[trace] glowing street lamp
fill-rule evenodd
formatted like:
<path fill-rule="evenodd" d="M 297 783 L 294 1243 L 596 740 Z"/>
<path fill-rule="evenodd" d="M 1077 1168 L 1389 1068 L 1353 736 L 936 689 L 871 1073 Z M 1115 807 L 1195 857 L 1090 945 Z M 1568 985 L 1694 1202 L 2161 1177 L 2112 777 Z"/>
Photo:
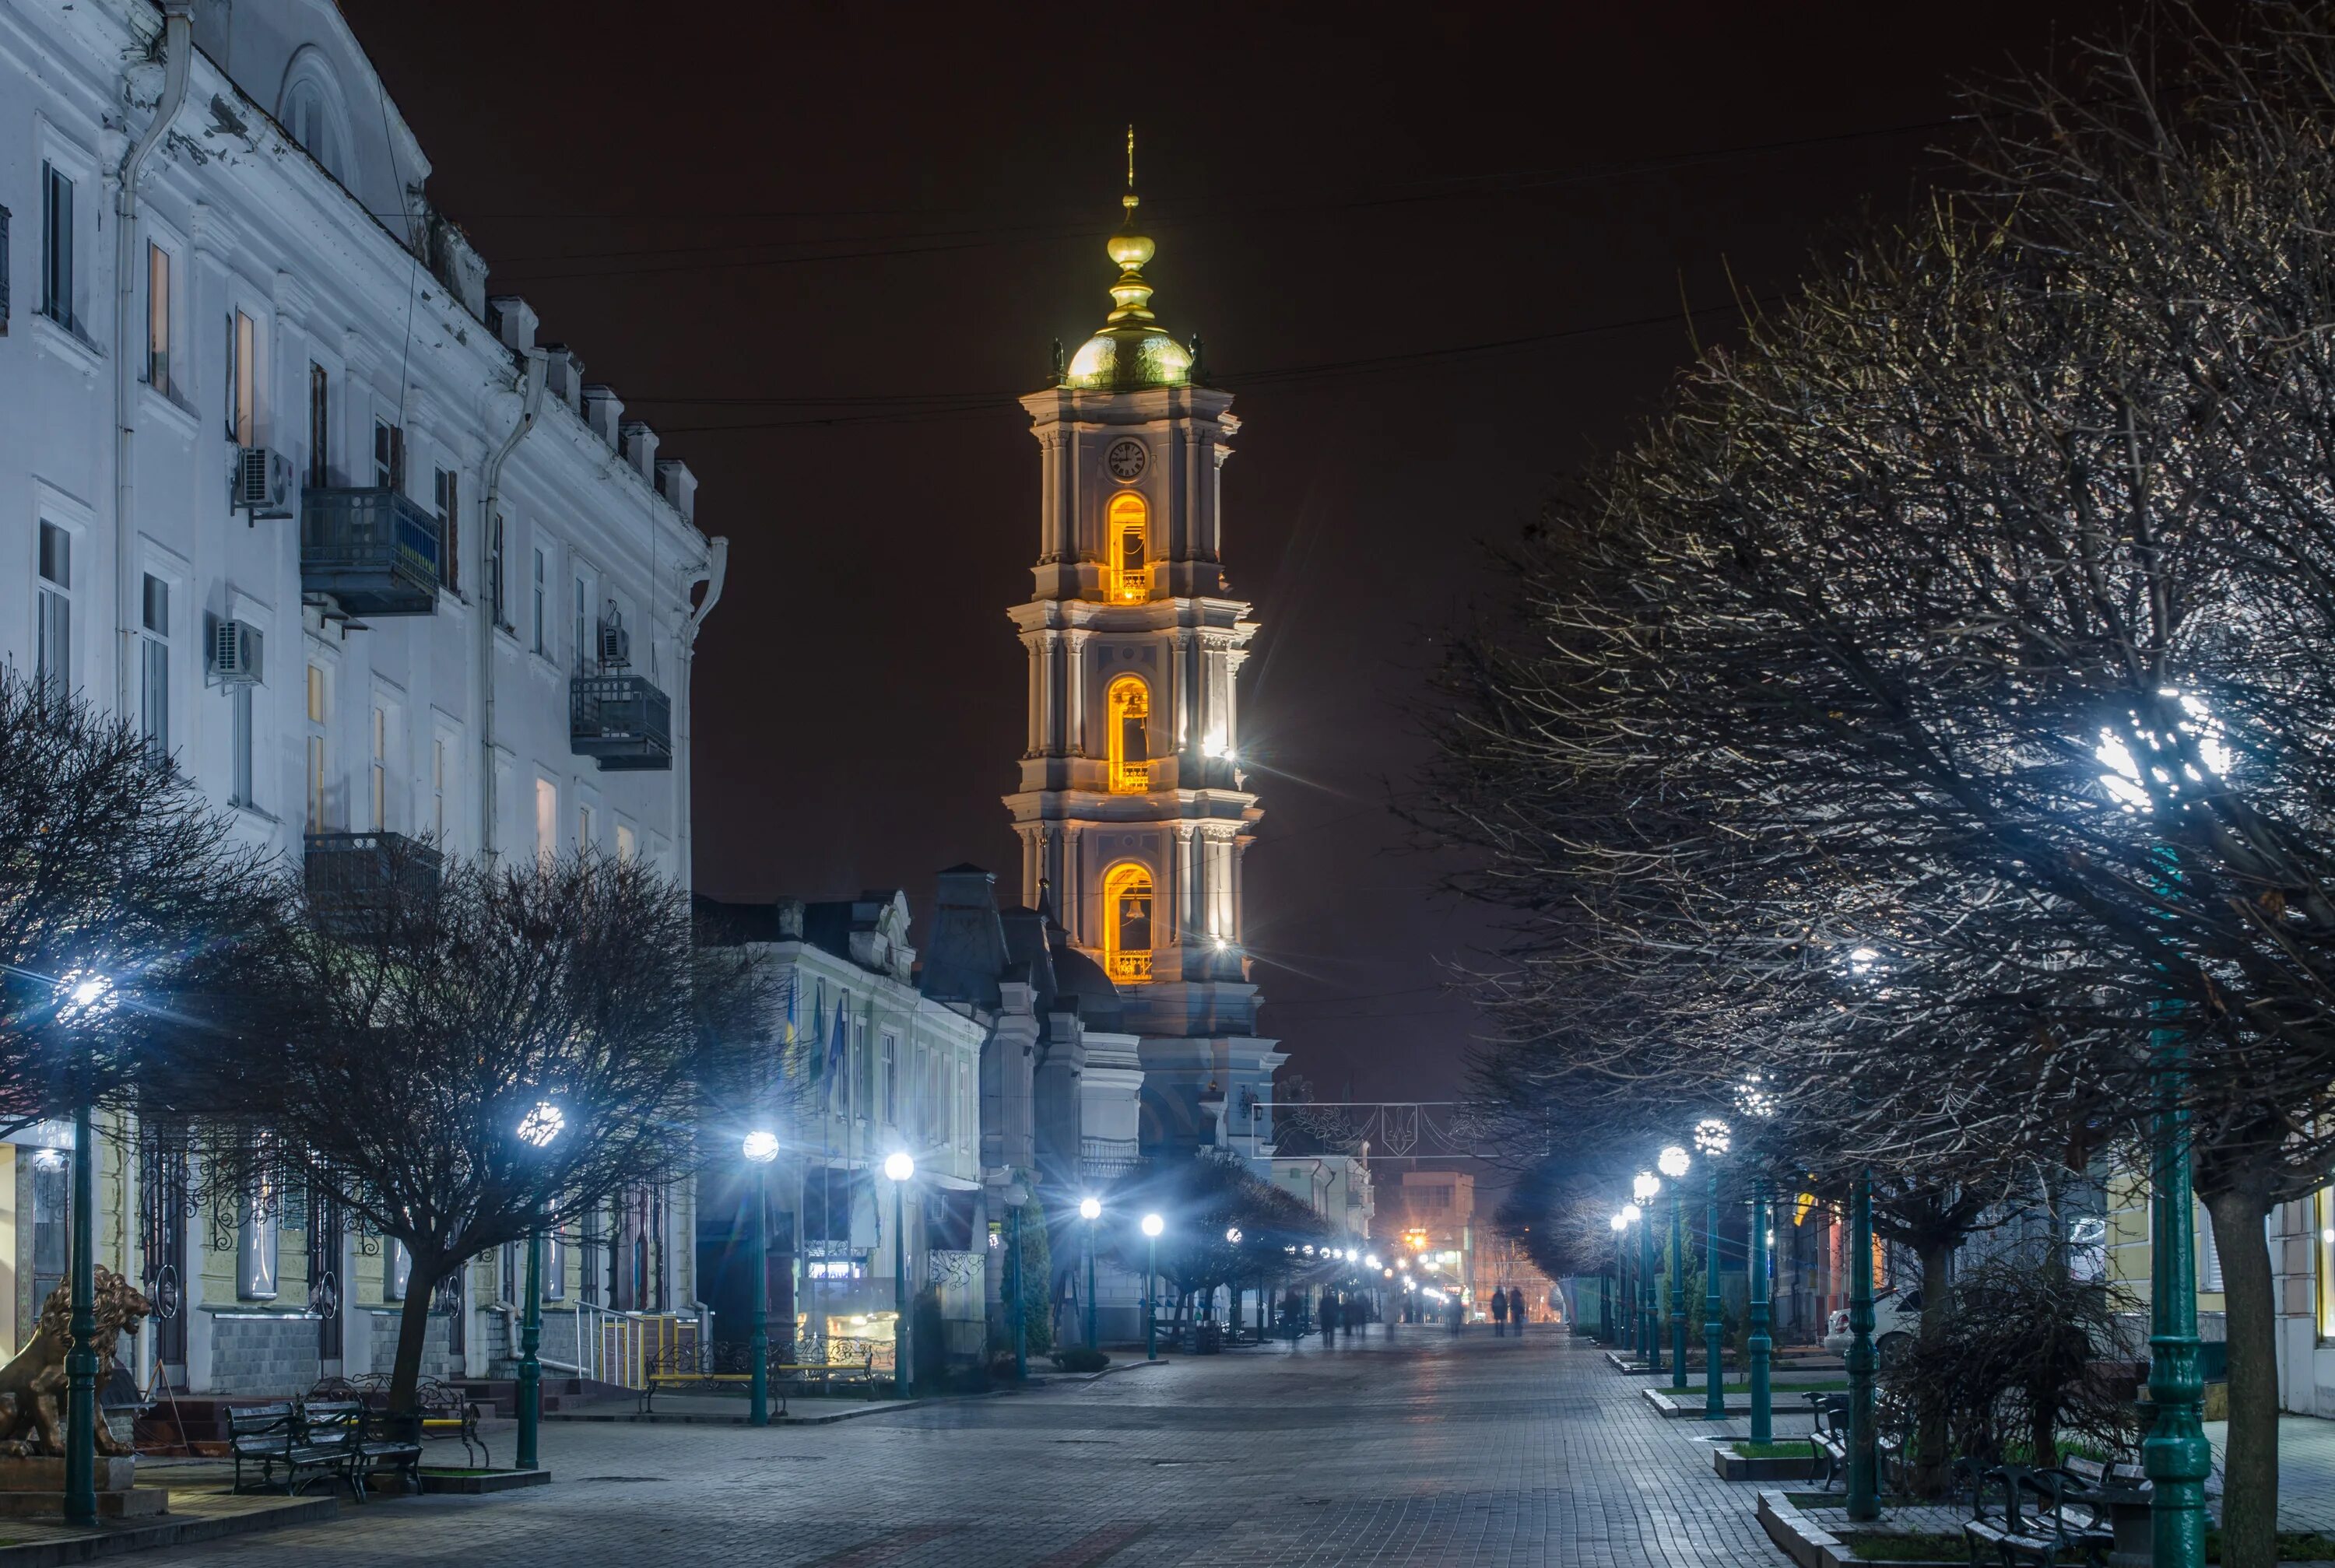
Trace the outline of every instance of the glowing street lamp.
<path fill-rule="evenodd" d="M 1147 1240 L 1146 1321 L 1147 1360 L 1157 1361 L 1157 1241 L 1164 1230 L 1164 1220 L 1158 1213 L 1148 1213 L 1141 1218 L 1140 1228 Z"/>
<path fill-rule="evenodd" d="M 1088 1195 L 1080 1200 L 1078 1212 L 1085 1225 L 1085 1250 L 1086 1279 L 1085 1303 L 1085 1343 L 1090 1350 L 1098 1346 L 1097 1322 L 1095 1248 L 1094 1244 L 1095 1224 L 1103 1211 L 1100 1198 Z"/>
<path fill-rule="evenodd" d="M 1682 1392 L 1688 1386 L 1686 1361 L 1686 1314 L 1683 1275 L 1684 1253 L 1683 1231 L 1683 1180 L 1692 1166 L 1686 1149 L 1673 1144 L 1662 1149 L 1657 1160 L 1658 1168 L 1671 1183 L 1672 1208 L 1671 1276 L 1671 1316 L 1672 1357 L 1671 1389 Z"/>
<path fill-rule="evenodd" d="M 538 1469 L 540 1414 L 541 1273 L 543 1260 L 542 1234 L 539 1224 L 529 1231 L 527 1246 L 525 1297 L 521 1322 L 521 1350 L 518 1375 L 518 1420 L 516 1469 Z M 563 1132 L 567 1120 L 563 1108 L 548 1099 L 538 1102 L 522 1117 L 515 1130 L 521 1142 L 538 1153 L 548 1148 Z"/>
<path fill-rule="evenodd" d="M 1718 1161 L 1731 1150 L 1731 1134 L 1727 1123 L 1718 1118 L 1706 1118 L 1695 1123 L 1693 1141 L 1704 1159 L 1707 1195 L 1706 1238 L 1706 1393 L 1704 1419 L 1723 1420 L 1725 1414 L 1720 1367 L 1723 1350 L 1723 1307 L 1720 1285 L 1717 1227 L 1718 1220 Z"/>
<path fill-rule="evenodd" d="M 896 1151 L 886 1157 L 883 1172 L 895 1186 L 895 1247 L 896 1314 L 895 1328 L 896 1397 L 906 1399 L 911 1389 L 910 1337 L 911 1333 L 905 1238 L 905 1190 L 916 1170 L 915 1159 L 905 1151 Z"/>
<path fill-rule="evenodd" d="M 753 1282 L 750 1349 L 750 1426 L 769 1426 L 769 1314 L 767 1168 L 780 1155 L 780 1140 L 775 1133 L 759 1128 L 749 1132 L 741 1141 L 741 1154 L 754 1170 L 754 1208 L 748 1245 Z"/>

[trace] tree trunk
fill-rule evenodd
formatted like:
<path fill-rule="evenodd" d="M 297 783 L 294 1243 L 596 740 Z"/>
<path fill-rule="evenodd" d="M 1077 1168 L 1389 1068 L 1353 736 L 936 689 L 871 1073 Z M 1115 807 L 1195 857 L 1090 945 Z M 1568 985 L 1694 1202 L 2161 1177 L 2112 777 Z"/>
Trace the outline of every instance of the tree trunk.
<path fill-rule="evenodd" d="M 1940 1401 L 1925 1400 L 1918 1411 L 1915 1437 L 1917 1460 L 1912 1470 L 1912 1488 L 1918 1496 L 1943 1495 L 1950 1483 L 1950 1446 L 1949 1412 Z M 1919 1332 L 1924 1349 L 1933 1344 L 1943 1330 L 1952 1310 L 1950 1273 L 1954 1245 L 1950 1242 L 1925 1239 L 1918 1247 L 1923 1280 L 1923 1304 Z"/>
<path fill-rule="evenodd" d="M 448 1271 L 441 1263 L 426 1272 L 421 1260 L 415 1257 L 409 1273 L 407 1292 L 402 1306 L 398 1341 L 389 1394 L 389 1409 L 393 1413 L 405 1414 L 413 1412 L 432 1293 Z"/>
<path fill-rule="evenodd" d="M 2224 1191 L 2205 1197 L 2224 1282 L 2230 1418 L 2228 1424 L 2222 1534 L 2224 1568 L 2273 1568 L 2277 1561 L 2278 1423 L 2275 1304 L 2272 1267 L 2263 1228 L 2268 1204 L 2246 1191 Z"/>

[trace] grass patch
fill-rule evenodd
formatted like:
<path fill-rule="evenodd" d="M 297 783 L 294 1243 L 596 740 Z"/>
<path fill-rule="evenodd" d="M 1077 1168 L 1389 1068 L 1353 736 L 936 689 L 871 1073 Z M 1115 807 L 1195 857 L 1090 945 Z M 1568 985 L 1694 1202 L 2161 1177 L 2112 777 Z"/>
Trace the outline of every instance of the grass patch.
<path fill-rule="evenodd" d="M 2282 1532 L 2278 1538 L 2278 1560 L 2282 1562 L 2313 1562 L 2335 1560 L 2335 1539 L 2318 1532 Z M 2221 1530 L 2214 1529 L 2208 1532 L 2206 1545 L 2206 1560 L 2210 1564 L 2222 1562 Z"/>
<path fill-rule="evenodd" d="M 1740 1440 L 1732 1444 L 1732 1450 L 1737 1456 L 1747 1458 L 1811 1458 L 1812 1447 L 1804 1440 L 1758 1442 Z"/>
<path fill-rule="evenodd" d="M 1860 1561 L 1881 1563 L 1910 1563 L 1960 1562 L 1967 1560 L 1968 1552 L 1962 1536 L 1931 1533 L 1905 1534 L 1859 1533 L 1840 1537 Z"/>
<path fill-rule="evenodd" d="M 480 1476 L 505 1474 L 511 1472 L 486 1468 L 460 1468 L 431 1466 L 422 1466 L 420 1473 L 426 1476 Z"/>

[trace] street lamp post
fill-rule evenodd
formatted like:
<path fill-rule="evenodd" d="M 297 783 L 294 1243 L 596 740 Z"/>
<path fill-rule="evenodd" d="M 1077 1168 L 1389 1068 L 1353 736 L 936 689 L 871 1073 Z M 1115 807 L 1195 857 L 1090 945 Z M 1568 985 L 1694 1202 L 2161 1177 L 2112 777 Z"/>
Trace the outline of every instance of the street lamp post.
<path fill-rule="evenodd" d="M 1003 1195 L 1007 1206 L 1007 1277 L 1012 1292 L 1008 1309 L 1012 1335 L 1016 1379 L 1027 1379 L 1025 1307 L 1025 1282 L 1022 1276 L 1023 1263 L 1021 1238 L 1022 1210 L 1029 1199 L 1028 1188 L 1017 1180 L 1009 1184 Z"/>
<path fill-rule="evenodd" d="M 1609 1224 L 1615 1236 L 1614 1273 L 1611 1289 L 1601 1289 L 1601 1327 L 1609 1341 L 1618 1348 L 1626 1348 L 1626 1340 L 1618 1332 L 1613 1309 L 1616 1299 L 1622 1295 L 1625 1282 L 1626 1234 L 1630 1222 L 1625 1212 L 1617 1212 L 1610 1218 Z"/>
<path fill-rule="evenodd" d="M 895 1389 L 896 1398 L 907 1399 L 912 1388 L 910 1303 L 907 1281 L 905 1221 L 905 1189 L 916 1170 L 913 1157 L 904 1151 L 896 1151 L 886 1157 L 883 1171 L 893 1184 L 895 1195 L 895 1266 L 896 1286 L 895 1352 Z M 1019 1334 L 1017 1331 L 1017 1372 L 1021 1371 Z"/>
<path fill-rule="evenodd" d="M 2201 1426 L 2203 1387 L 2198 1360 L 2189 1112 L 2185 1107 L 2185 1049 L 2175 1031 L 2159 1030 L 2155 1040 L 2157 1100 L 2153 1130 L 2151 1331 L 2150 1389 L 2155 1418 L 2143 1447 L 2144 1466 L 2152 1482 L 2152 1561 L 2159 1568 L 2198 1568 L 2204 1561 L 2204 1483 L 2210 1472 L 2211 1453 Z"/>
<path fill-rule="evenodd" d="M 67 1523 L 93 1524 L 98 1521 L 95 1480 L 98 1360 L 96 1347 L 93 1217 L 95 1209 L 92 1065 L 87 1034 L 82 1033 L 74 1045 L 79 1080 L 74 1098 L 74 1145 L 71 1183 L 69 1331 L 63 1514 Z M 63 985 L 62 1017 L 76 1026 L 107 1005 L 111 984 L 101 975 L 84 974 Z"/>
<path fill-rule="evenodd" d="M 1851 1337 L 1846 1359 L 1849 1383 L 1851 1428 L 1849 1445 L 1846 1513 L 1849 1519 L 1863 1522 L 1879 1517 L 1875 1384 L 1877 1359 L 1872 1337 L 1875 1318 L 1873 1293 L 1873 1242 L 1869 1171 L 1860 1171 L 1853 1191 L 1849 1322 Z"/>
<path fill-rule="evenodd" d="M 1145 1292 L 1147 1360 L 1157 1361 L 1157 1240 L 1164 1230 L 1164 1219 L 1155 1212 L 1143 1216 L 1139 1225 L 1147 1239 L 1147 1273 Z"/>
<path fill-rule="evenodd" d="M 1080 1216 L 1085 1223 L 1084 1246 L 1085 1253 L 1085 1286 L 1084 1336 L 1086 1346 L 1090 1350 L 1098 1348 L 1095 1247 L 1095 1224 L 1102 1211 L 1099 1199 L 1090 1195 L 1081 1199 L 1079 1209 Z"/>
<path fill-rule="evenodd" d="M 1658 1168 L 1671 1181 L 1672 1205 L 1671 1283 L 1671 1319 L 1672 1356 L 1671 1389 L 1681 1392 L 1688 1388 L 1687 1360 L 1687 1321 L 1684 1287 L 1683 1194 L 1682 1180 L 1691 1168 L 1691 1159 L 1683 1148 L 1676 1145 L 1666 1147 L 1658 1157 Z"/>
<path fill-rule="evenodd" d="M 1765 1182 L 1755 1182 L 1752 1189 L 1748 1263 L 1749 1314 L 1747 1342 L 1751 1403 L 1750 1440 L 1756 1444 L 1772 1441 L 1769 1316 L 1768 1272 L 1768 1208 Z"/>
<path fill-rule="evenodd" d="M 760 1428 L 769 1426 L 769 1330 L 768 1220 L 767 1172 L 780 1152 L 780 1139 L 767 1129 L 747 1133 L 741 1150 L 754 1170 L 753 1215 L 749 1235 L 749 1255 L 752 1274 L 751 1311 L 750 1338 L 750 1426 Z"/>
<path fill-rule="evenodd" d="M 515 1467 L 523 1470 L 538 1469 L 538 1443 L 541 1410 L 540 1366 L 542 1238 L 540 1223 L 528 1233 L 519 1364 L 518 1370 L 518 1425 Z M 538 1152 L 549 1147 L 564 1128 L 567 1115 L 557 1105 L 546 1100 L 538 1104 L 522 1118 L 516 1131 L 519 1139 Z"/>
<path fill-rule="evenodd" d="M 1652 1203 L 1662 1188 L 1661 1179 L 1650 1172 L 1642 1171 L 1634 1177 L 1633 1188 L 1636 1205 L 1642 1215 L 1637 1287 L 1637 1318 L 1639 1343 L 1649 1372 L 1659 1374 L 1662 1370 L 1661 1341 L 1658 1329 Z"/>
<path fill-rule="evenodd" d="M 1718 1162 L 1732 1147 L 1729 1125 L 1717 1118 L 1705 1118 L 1695 1125 L 1694 1142 L 1704 1157 L 1706 1175 L 1706 1287 L 1705 1308 L 1706 1390 L 1704 1419 L 1722 1420 L 1726 1418 L 1721 1370 L 1724 1340 L 1723 1301 L 1720 1288 L 1718 1226 Z"/>

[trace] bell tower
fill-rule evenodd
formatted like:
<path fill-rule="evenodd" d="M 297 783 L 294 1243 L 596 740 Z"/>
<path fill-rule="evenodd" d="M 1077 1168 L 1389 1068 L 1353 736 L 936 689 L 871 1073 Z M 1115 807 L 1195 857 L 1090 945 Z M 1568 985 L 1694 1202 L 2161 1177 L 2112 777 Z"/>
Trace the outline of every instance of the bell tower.
<path fill-rule="evenodd" d="M 1222 563 L 1220 471 L 1238 427 L 1228 393 L 1202 385 L 1197 357 L 1157 322 L 1144 270 L 1157 249 L 1138 225 L 1130 141 L 1124 225 L 1108 241 L 1113 309 L 1049 387 L 1022 398 L 1042 455 L 1040 537 L 1032 598 L 1010 612 L 1028 654 L 1028 721 L 1018 790 L 1005 799 L 1021 841 L 1024 901 L 1048 904 L 1072 944 L 1099 962 L 1124 998 L 1128 1031 L 1140 1034 L 1145 1154 L 1215 1146 L 1255 1158 L 1271 1152 L 1267 1083 L 1284 1056 L 1255 1034 L 1258 999 L 1245 944 L 1241 863 L 1262 813 L 1240 765 L 1236 677 L 1256 629 L 1246 603 L 1233 596 Z"/>

